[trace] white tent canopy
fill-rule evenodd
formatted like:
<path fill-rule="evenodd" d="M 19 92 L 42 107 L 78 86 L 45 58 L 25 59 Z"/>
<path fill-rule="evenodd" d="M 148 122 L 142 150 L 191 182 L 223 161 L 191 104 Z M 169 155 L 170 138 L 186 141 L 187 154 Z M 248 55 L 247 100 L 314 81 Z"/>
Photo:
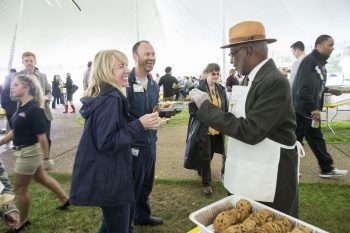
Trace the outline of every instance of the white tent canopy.
<path fill-rule="evenodd" d="M 14 48 L 12 68 L 22 69 L 21 54 L 26 51 L 33 51 L 37 56 L 37 66 L 43 71 L 50 75 L 56 73 L 72 72 L 76 78 L 80 79 L 88 61 L 92 60 L 98 50 L 115 48 L 122 51 L 128 55 L 131 68 L 134 64 L 131 55 L 131 48 L 138 39 L 147 39 L 155 46 L 157 61 L 154 71 L 163 74 L 165 66 L 173 66 L 173 75 L 194 75 L 198 76 L 208 62 L 217 62 L 226 69 L 230 67 L 227 49 L 224 53 L 219 47 L 226 43 L 229 28 L 240 21 L 249 20 L 257 20 L 263 22 L 268 37 L 279 40 L 270 46 L 270 53 L 274 58 L 283 55 L 290 55 L 290 45 L 297 40 L 302 40 L 310 52 L 317 35 L 328 34 L 334 37 L 338 50 L 350 43 L 350 31 L 348 27 L 350 20 L 350 0 L 297 0 L 293 1 L 281 0 L 249 0 L 245 1 L 233 0 L 105 0 L 98 1 L 92 0 L 75 0 L 81 11 L 73 4 L 72 0 L 0 0 L 0 73 L 2 77 L 7 73 L 12 46 Z"/>

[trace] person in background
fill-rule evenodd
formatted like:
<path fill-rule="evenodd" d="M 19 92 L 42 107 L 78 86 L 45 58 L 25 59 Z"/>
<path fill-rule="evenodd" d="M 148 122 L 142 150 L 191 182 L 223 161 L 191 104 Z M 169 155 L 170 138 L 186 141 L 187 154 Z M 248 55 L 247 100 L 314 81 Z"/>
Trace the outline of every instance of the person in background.
<path fill-rule="evenodd" d="M 156 73 L 156 80 L 155 78 L 156 83 L 158 83 L 160 79 L 160 77 L 159 73 Z"/>
<path fill-rule="evenodd" d="M 229 29 L 229 44 L 221 48 L 230 48 L 231 62 L 240 74 L 249 76 L 248 86 L 242 89 L 238 99 L 231 95 L 231 100 L 236 102 L 235 107 L 228 113 L 223 111 L 210 101 L 207 93 L 195 89 L 189 94 L 199 109 L 196 116 L 199 120 L 222 133 L 231 137 L 229 143 L 225 165 L 224 187 L 231 193 L 241 195 L 259 201 L 268 206 L 295 217 L 298 217 L 298 156 L 295 147 L 300 148 L 300 144 L 296 141 L 295 131 L 296 125 L 289 83 L 277 68 L 273 60 L 268 58 L 268 43 L 274 43 L 276 39 L 266 38 L 265 29 L 262 23 L 255 21 L 242 21 Z"/>
<path fill-rule="evenodd" d="M 151 209 L 149 197 L 152 191 L 154 180 L 156 157 L 156 152 L 157 130 L 146 130 L 141 133 L 132 144 L 135 194 L 135 204 L 132 209 L 131 216 L 134 220 L 134 225 L 149 225 L 153 226 L 163 224 L 163 219 L 151 215 Z M 152 113 L 154 107 L 158 105 L 159 99 L 159 89 L 157 84 L 152 78 L 150 72 L 153 70 L 156 58 L 154 49 L 149 41 L 142 40 L 137 42 L 132 48 L 132 52 L 135 63 L 135 68 L 133 68 L 129 74 L 129 85 L 127 89 L 127 95 L 130 105 L 130 115 L 136 119 L 145 114 Z"/>
<path fill-rule="evenodd" d="M 296 134 L 298 142 L 302 143 L 305 136 L 305 138 L 318 161 L 320 169 L 319 177 L 324 178 L 331 178 L 348 175 L 348 170 L 344 170 L 338 169 L 333 166 L 333 160 L 330 154 L 328 153 L 325 141 L 320 127 L 321 113 L 323 105 L 324 92 L 336 95 L 342 94 L 341 91 L 325 86 L 327 79 L 327 72 L 325 66 L 334 48 L 334 39 L 328 35 L 321 35 L 316 40 L 314 50 L 302 60 L 294 80 L 292 89 L 293 101 L 297 123 Z"/>
<path fill-rule="evenodd" d="M 149 128 L 159 127 L 158 113 L 147 114 L 133 120 L 129 119 L 129 105 L 125 95 L 125 88 L 128 84 L 128 61 L 126 55 L 117 50 L 102 50 L 96 54 L 90 84 L 81 101 L 83 105 L 80 112 L 85 120 L 84 130 L 78 148 L 73 168 L 70 201 L 73 205 L 86 206 L 97 206 L 101 208 L 103 217 L 99 233 L 129 233 L 129 225 L 130 207 L 134 201 L 133 173 L 131 145 L 137 136 Z"/>
<path fill-rule="evenodd" d="M 160 87 L 163 86 L 163 101 L 174 101 L 175 99 L 175 94 L 177 87 L 178 82 L 176 78 L 173 76 L 172 75 L 172 68 L 168 66 L 168 67 L 165 68 L 165 75 L 161 77 L 158 83 L 159 88 Z"/>
<path fill-rule="evenodd" d="M 73 96 L 74 92 L 73 87 L 73 80 L 71 79 L 71 75 L 72 74 L 68 73 L 66 75 L 66 81 L 65 86 L 67 98 L 66 97 L 65 107 L 65 111 L 62 113 L 68 113 L 68 102 L 73 110 L 69 113 L 75 113 L 75 109 L 76 111 L 73 101 Z"/>
<path fill-rule="evenodd" d="M 240 84 L 237 76 L 236 75 L 236 71 L 235 69 L 231 69 L 229 72 L 229 77 L 227 77 L 226 82 L 226 88 L 227 92 L 231 92 L 232 90 L 232 86 L 234 85 L 238 85 Z"/>
<path fill-rule="evenodd" d="M 45 120 L 46 126 L 46 133 L 47 139 L 49 143 L 49 150 L 51 146 L 51 134 L 50 136 L 51 128 L 51 122 L 53 119 L 50 107 L 50 103 L 52 95 L 51 88 L 47 78 L 47 75 L 39 71 L 40 70 L 36 67 L 35 67 L 37 60 L 36 62 L 36 57 L 34 53 L 30 52 L 24 52 L 22 55 L 22 62 L 25 67 L 25 69 L 17 73 L 16 75 L 22 74 L 26 74 L 33 75 L 37 78 L 44 94 L 44 100 L 45 98 L 44 106 L 44 110 L 46 121 Z"/>
<path fill-rule="evenodd" d="M 30 199 L 28 191 L 32 177 L 37 182 L 43 185 L 56 194 L 60 201 L 61 205 L 57 208 L 64 211 L 69 205 L 69 200 L 67 195 L 58 182 L 47 174 L 42 163 L 43 159 L 45 163 L 50 161 L 48 141 L 45 132 L 46 130 L 45 116 L 42 107 L 44 103 L 43 93 L 38 79 L 32 75 L 21 74 L 16 75 L 11 85 L 11 94 L 17 99 L 19 103 L 18 109 L 12 118 L 13 124 L 13 129 L 0 140 L 0 146 L 13 140 L 16 159 L 14 170 L 14 187 L 19 205 L 20 215 L 20 222 L 13 227 L 14 232 L 18 232 L 32 223 L 28 219 L 30 203 Z"/>
<path fill-rule="evenodd" d="M 292 65 L 290 72 L 289 83 L 290 81 L 290 86 L 292 87 L 295 77 L 298 71 L 299 65 L 300 67 L 301 62 L 304 58 L 306 56 L 305 51 L 305 47 L 303 42 L 301 41 L 297 41 L 291 45 L 291 48 L 293 56 L 297 59 Z"/>
<path fill-rule="evenodd" d="M 63 96 L 63 100 L 60 100 L 60 104 L 66 105 L 65 104 L 65 100 L 67 97 L 66 93 L 65 84 L 60 75 L 59 80 L 59 84 L 61 95 Z"/>
<path fill-rule="evenodd" d="M 20 220 L 19 216 L 19 212 L 14 203 L 12 205 L 8 206 L 0 206 L 0 214 L 1 218 L 5 221 L 5 223 L 9 228 L 10 226 L 10 230 L 5 233 L 9 233 L 14 232 L 12 228 L 19 224 Z M 0 160 L 0 182 L 4 185 L 4 189 L 2 190 L 1 195 L 8 194 L 13 194 L 13 188 L 11 184 L 7 174 L 2 160 Z"/>
<path fill-rule="evenodd" d="M 92 61 L 89 61 L 87 64 L 87 69 L 84 74 L 83 81 L 83 87 L 84 91 L 86 91 L 88 87 L 89 83 L 89 79 L 91 71 Z"/>
<path fill-rule="evenodd" d="M 52 105 L 52 109 L 55 109 L 56 107 L 56 102 L 58 106 L 61 100 L 61 103 L 64 103 L 63 95 L 61 94 L 60 85 L 60 75 L 56 74 L 53 79 L 52 84 L 52 94 L 53 98 Z"/>
<path fill-rule="evenodd" d="M 16 74 L 16 69 L 10 69 L 10 71 L 8 75 L 5 78 L 4 82 L 2 86 L 1 95 L 1 106 L 6 112 L 6 118 L 10 128 L 11 129 L 13 128 L 11 120 L 12 115 L 14 114 L 17 108 L 17 102 L 12 100 L 11 98 L 10 91 L 10 87 L 15 74 Z"/>
<path fill-rule="evenodd" d="M 223 158 L 223 166 L 221 172 L 222 175 L 224 171 L 225 155 L 225 142 L 224 135 L 217 130 L 203 123 L 200 130 L 195 131 L 193 121 L 194 123 L 198 109 L 194 102 L 189 102 L 189 112 L 190 116 L 187 137 L 188 139 L 190 133 L 197 132 L 188 143 L 192 145 L 192 154 L 189 155 L 197 158 L 192 158 L 195 164 L 184 163 L 198 170 L 198 174 L 202 176 L 202 180 L 203 190 L 206 195 L 213 193 L 211 182 L 212 180 L 211 171 L 211 163 L 214 153 L 222 154 Z M 228 103 L 224 87 L 218 83 L 220 71 L 219 65 L 215 63 L 209 63 L 205 69 L 204 72 L 206 79 L 200 80 L 198 89 L 208 94 L 210 102 L 224 112 L 228 112 Z"/>

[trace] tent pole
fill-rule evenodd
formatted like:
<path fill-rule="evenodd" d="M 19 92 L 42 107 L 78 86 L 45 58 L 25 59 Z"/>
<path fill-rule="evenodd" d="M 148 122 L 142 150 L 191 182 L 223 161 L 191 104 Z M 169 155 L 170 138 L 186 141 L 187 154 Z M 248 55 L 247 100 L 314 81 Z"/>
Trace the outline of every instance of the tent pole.
<path fill-rule="evenodd" d="M 139 40 L 139 23 L 138 12 L 139 14 L 138 9 L 138 0 L 135 0 L 135 4 L 136 20 L 136 38 L 138 42 Z"/>
<path fill-rule="evenodd" d="M 222 32 L 222 43 L 224 46 L 225 42 L 225 8 L 224 6 L 225 0 L 222 0 Z M 226 83 L 226 76 L 227 78 L 226 71 L 226 62 L 225 49 L 222 49 L 222 79 L 223 83 L 225 81 Z"/>
<path fill-rule="evenodd" d="M 18 26 L 23 10 L 23 4 L 24 0 L 19 0 L 18 4 L 18 8 L 16 20 L 15 28 L 12 41 L 10 53 L 8 65 L 8 70 L 12 69 L 14 53 L 15 49 L 17 34 L 18 30 Z"/>

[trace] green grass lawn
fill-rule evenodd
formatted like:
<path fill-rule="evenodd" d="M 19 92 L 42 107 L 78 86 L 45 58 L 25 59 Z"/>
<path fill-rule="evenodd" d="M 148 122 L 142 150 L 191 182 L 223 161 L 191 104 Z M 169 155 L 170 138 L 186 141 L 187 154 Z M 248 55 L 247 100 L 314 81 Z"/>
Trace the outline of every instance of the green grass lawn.
<path fill-rule="evenodd" d="M 350 121 L 336 121 L 331 124 L 331 126 L 336 133 L 336 137 L 335 138 L 331 131 L 328 127 L 326 123 L 322 123 L 321 127 L 324 135 L 324 138 L 328 144 L 349 144 L 350 142 Z"/>
<path fill-rule="evenodd" d="M 156 180 L 151 198 L 152 209 L 155 216 L 160 216 L 164 218 L 165 224 L 161 226 L 153 227 L 136 227 L 135 233 L 184 233 L 196 226 L 188 218 L 190 213 L 218 200 L 224 198 L 227 194 L 221 183 L 217 182 L 213 184 L 214 195 L 207 196 L 202 193 L 201 181 Z M 33 224 L 24 232 L 29 233 L 92 233 L 97 232 L 101 221 L 101 212 L 99 208 L 95 207 L 80 207 L 72 206 L 66 211 L 59 211 L 54 209 L 59 205 L 53 194 L 39 185 L 33 182 L 30 188 L 30 194 L 32 198 L 32 202 L 29 217 Z M 350 216 L 350 185 L 324 184 L 314 183 L 308 184 L 304 183 L 300 185 L 300 218 L 309 223 L 333 233 L 341 233 L 350 232 L 350 226 L 349 222 Z M 68 191 L 70 182 L 70 176 L 65 174 L 52 174 L 63 186 Z M 6 226 L 0 225 L 0 232 L 5 232 Z"/>

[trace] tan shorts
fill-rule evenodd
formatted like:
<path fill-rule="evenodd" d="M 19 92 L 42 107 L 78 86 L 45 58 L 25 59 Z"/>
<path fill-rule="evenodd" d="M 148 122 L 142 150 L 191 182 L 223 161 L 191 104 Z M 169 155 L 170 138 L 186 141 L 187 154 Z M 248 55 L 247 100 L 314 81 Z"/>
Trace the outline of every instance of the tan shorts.
<path fill-rule="evenodd" d="M 36 171 L 40 166 L 42 162 L 43 157 L 43 153 L 41 147 L 39 143 L 38 143 L 31 146 L 25 147 L 18 151 L 15 151 L 15 156 L 17 156 L 14 169 L 15 173 L 23 175 L 34 175 Z"/>

